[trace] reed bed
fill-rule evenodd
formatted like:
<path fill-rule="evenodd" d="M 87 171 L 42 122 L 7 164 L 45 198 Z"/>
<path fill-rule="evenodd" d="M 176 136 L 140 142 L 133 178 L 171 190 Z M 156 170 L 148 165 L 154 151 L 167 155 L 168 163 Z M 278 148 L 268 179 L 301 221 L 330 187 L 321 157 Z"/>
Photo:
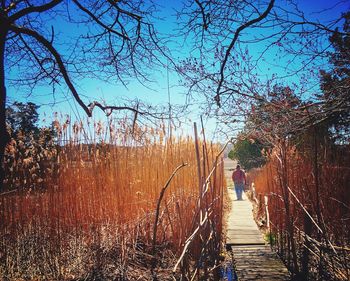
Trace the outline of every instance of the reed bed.
<path fill-rule="evenodd" d="M 265 203 L 264 196 L 268 196 L 268 209 L 270 220 L 270 227 L 266 229 L 268 236 L 298 280 L 350 280 L 350 194 L 349 190 L 350 172 L 350 158 L 348 146 L 324 147 L 319 146 L 317 150 L 301 151 L 290 144 L 275 148 L 268 165 L 255 172 L 254 180 L 259 206 L 259 214 L 266 221 Z"/>
<path fill-rule="evenodd" d="M 81 123 L 55 122 L 56 140 L 49 146 L 25 153 L 19 146 L 21 140 L 12 140 L 7 149 L 7 165 L 8 177 L 6 181 L 8 191 L 0 195 L 0 277 L 5 280 L 172 280 L 176 279 L 189 280 L 196 276 L 204 278 L 219 278 L 217 269 L 221 247 L 222 194 L 224 187 L 223 169 L 219 146 L 201 141 L 197 133 L 193 139 L 189 137 L 169 138 L 165 135 L 166 129 L 162 124 L 158 129 L 136 126 L 125 119 L 117 122 L 110 120 L 105 124 L 97 122 L 88 126 Z"/>

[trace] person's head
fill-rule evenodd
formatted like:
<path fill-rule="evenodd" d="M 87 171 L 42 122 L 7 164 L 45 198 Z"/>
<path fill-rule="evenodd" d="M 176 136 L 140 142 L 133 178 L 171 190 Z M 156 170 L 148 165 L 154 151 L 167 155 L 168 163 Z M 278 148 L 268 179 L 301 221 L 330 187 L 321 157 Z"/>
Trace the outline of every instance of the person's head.
<path fill-rule="evenodd" d="M 236 167 L 237 170 L 240 170 L 240 166 L 239 163 Z"/>

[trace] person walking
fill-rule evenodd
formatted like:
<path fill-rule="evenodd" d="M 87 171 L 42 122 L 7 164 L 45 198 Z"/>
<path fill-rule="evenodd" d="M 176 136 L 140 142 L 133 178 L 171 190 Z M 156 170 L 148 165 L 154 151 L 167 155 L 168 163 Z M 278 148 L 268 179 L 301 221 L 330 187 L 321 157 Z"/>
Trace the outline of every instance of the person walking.
<path fill-rule="evenodd" d="M 235 190 L 237 198 L 237 200 L 243 200 L 242 196 L 245 184 L 246 184 L 246 176 L 244 171 L 242 170 L 241 169 L 239 164 L 238 166 L 237 164 L 236 169 L 232 174 L 232 179 L 234 183 Z"/>

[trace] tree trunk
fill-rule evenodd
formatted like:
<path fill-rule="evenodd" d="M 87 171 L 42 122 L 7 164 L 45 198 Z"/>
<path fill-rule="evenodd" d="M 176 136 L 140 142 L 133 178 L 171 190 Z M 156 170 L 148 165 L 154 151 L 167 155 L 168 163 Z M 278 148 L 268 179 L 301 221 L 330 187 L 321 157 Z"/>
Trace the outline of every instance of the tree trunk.
<path fill-rule="evenodd" d="M 6 27 L 6 23 L 4 23 L 0 18 L 0 191 L 4 190 L 3 189 L 3 183 L 5 176 L 3 163 L 4 159 L 4 154 L 6 145 L 9 141 L 9 137 L 8 133 L 6 129 L 6 117 L 5 113 L 6 103 L 6 98 L 5 75 L 5 66 L 4 62 L 5 56 L 5 46 L 6 38 L 8 31 Z"/>

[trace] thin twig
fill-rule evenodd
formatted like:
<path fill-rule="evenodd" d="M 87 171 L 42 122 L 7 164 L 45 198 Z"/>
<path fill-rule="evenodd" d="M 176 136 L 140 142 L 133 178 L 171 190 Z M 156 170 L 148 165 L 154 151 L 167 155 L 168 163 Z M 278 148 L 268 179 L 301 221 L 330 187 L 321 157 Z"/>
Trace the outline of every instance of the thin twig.
<path fill-rule="evenodd" d="M 182 168 L 188 165 L 186 164 L 188 163 L 183 163 L 177 167 L 173 172 L 162 189 L 157 203 L 156 213 L 155 220 L 153 228 L 153 233 L 152 250 L 152 254 L 153 258 L 151 270 L 152 276 L 154 276 L 154 270 L 156 266 L 157 260 L 155 256 L 155 251 L 157 234 L 157 230 L 159 215 L 161 202 L 164 196 L 165 192 L 169 185 L 172 180 L 178 171 Z"/>

